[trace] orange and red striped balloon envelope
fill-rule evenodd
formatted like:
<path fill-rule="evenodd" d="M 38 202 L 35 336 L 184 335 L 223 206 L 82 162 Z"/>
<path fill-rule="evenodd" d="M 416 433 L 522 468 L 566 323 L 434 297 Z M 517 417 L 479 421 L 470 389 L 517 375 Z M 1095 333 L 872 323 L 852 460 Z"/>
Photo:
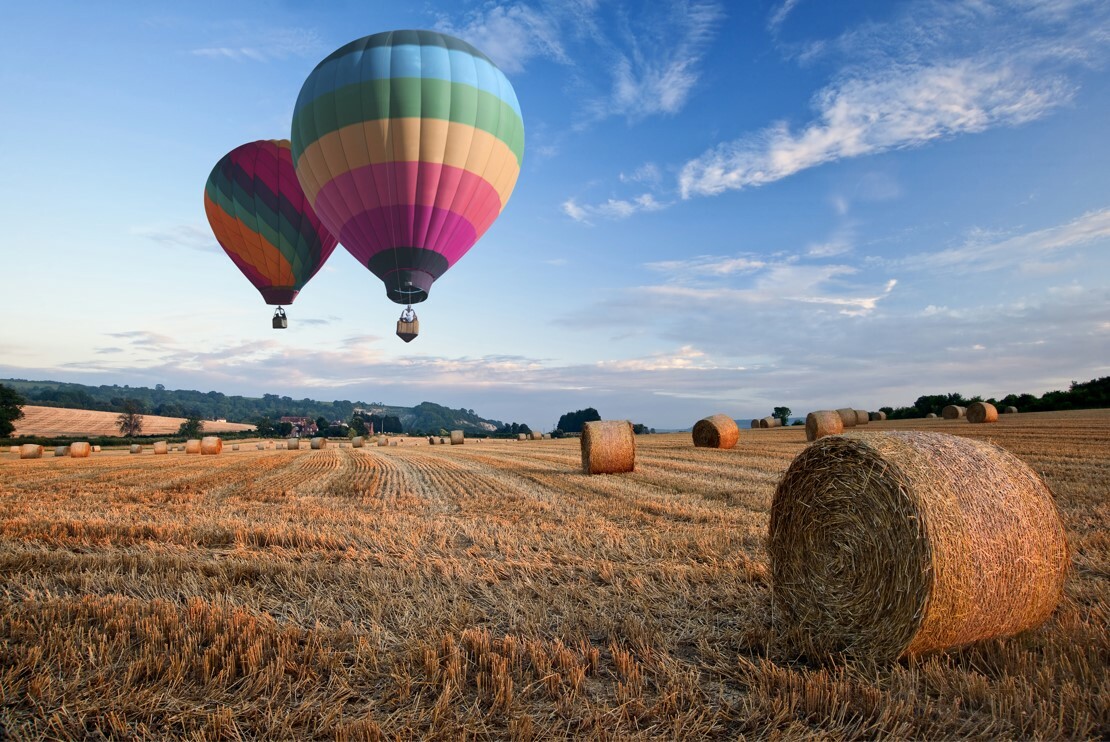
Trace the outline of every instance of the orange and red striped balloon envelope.
<path fill-rule="evenodd" d="M 204 203 L 207 217 L 218 242 L 238 268 L 259 291 L 267 304 L 291 304 L 298 293 L 324 264 L 337 245 L 337 240 L 324 226 L 314 212 L 301 187 L 294 171 L 288 140 L 262 140 L 241 145 L 224 156 L 214 167 L 205 186 Z"/>
<path fill-rule="evenodd" d="M 519 104 L 510 81 L 484 54 L 462 40 L 438 32 L 405 30 L 378 33 L 347 44 L 323 60 L 305 80 L 294 110 L 291 136 L 293 160 L 298 178 L 317 215 L 351 254 L 384 282 L 390 300 L 404 304 L 425 301 L 433 282 L 458 261 L 486 231 L 503 210 L 516 183 L 523 157 L 524 131 Z"/>

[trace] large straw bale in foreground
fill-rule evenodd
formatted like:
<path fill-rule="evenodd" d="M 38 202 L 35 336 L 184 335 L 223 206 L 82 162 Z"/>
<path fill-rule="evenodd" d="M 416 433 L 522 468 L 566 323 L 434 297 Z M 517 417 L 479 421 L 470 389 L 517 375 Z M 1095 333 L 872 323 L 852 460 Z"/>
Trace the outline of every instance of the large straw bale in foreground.
<path fill-rule="evenodd" d="M 22 444 L 19 448 L 19 454 L 21 459 L 38 459 L 42 458 L 44 450 L 44 446 L 36 444 Z"/>
<path fill-rule="evenodd" d="M 998 418 L 998 411 L 994 405 L 990 403 L 977 401 L 972 403 L 967 407 L 966 416 L 969 422 L 974 423 L 984 423 L 997 422 Z"/>
<path fill-rule="evenodd" d="M 464 432 L 461 430 L 452 430 L 450 433 L 450 441 L 451 445 L 464 445 Z"/>
<path fill-rule="evenodd" d="M 864 410 L 855 410 L 856 418 L 856 425 L 865 425 L 869 423 L 870 419 L 869 413 Z"/>
<path fill-rule="evenodd" d="M 87 442 L 74 442 L 69 445 L 69 456 L 72 458 L 85 458 L 89 457 L 93 447 Z"/>
<path fill-rule="evenodd" d="M 857 423 L 857 417 L 853 408 L 841 408 L 836 411 L 841 418 L 843 427 L 848 428 L 855 427 Z"/>
<path fill-rule="evenodd" d="M 154 454 L 159 455 L 164 455 L 168 454 L 169 448 L 167 441 L 156 441 L 153 445 Z"/>
<path fill-rule="evenodd" d="M 843 421 L 837 411 L 827 410 L 821 410 L 808 413 L 805 424 L 807 441 L 812 442 L 820 438 L 830 435 L 839 435 L 844 431 Z"/>
<path fill-rule="evenodd" d="M 739 440 L 739 429 L 734 419 L 724 414 L 716 414 L 698 421 L 693 427 L 692 434 L 694 447 L 705 447 L 723 449 L 732 449 Z"/>
<path fill-rule="evenodd" d="M 960 419 L 965 417 L 966 413 L 966 408 L 962 406 L 948 405 L 942 409 L 941 416 L 945 419 Z"/>
<path fill-rule="evenodd" d="M 583 471 L 587 474 L 601 474 L 631 472 L 635 467 L 635 437 L 632 425 L 628 420 L 622 421 L 592 421 L 584 424 L 580 440 Z"/>
<path fill-rule="evenodd" d="M 327 439 L 320 437 L 313 437 L 310 442 L 310 448 L 313 450 L 319 450 L 327 448 Z"/>
<path fill-rule="evenodd" d="M 205 436 L 200 443 L 200 453 L 203 455 L 217 455 L 221 453 L 223 447 L 223 443 L 221 438 L 217 436 Z"/>
<path fill-rule="evenodd" d="M 937 433 L 897 432 L 880 434 L 851 433 L 817 441 L 795 458 L 777 487 L 772 504 L 769 543 L 777 626 L 804 652 L 816 655 L 841 651 L 854 656 L 888 660 L 1015 634 L 1039 625 L 1050 616 L 1060 599 L 1069 561 L 1064 531 L 1051 494 L 1039 476 L 1019 458 L 990 443 Z"/>

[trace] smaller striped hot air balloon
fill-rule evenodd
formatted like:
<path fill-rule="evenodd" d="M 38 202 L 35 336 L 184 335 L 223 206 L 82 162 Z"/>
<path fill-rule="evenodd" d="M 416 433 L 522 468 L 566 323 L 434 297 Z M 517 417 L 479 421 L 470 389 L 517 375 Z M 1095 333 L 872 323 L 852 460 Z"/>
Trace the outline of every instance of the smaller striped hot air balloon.
<path fill-rule="evenodd" d="M 289 140 L 262 140 L 241 145 L 222 157 L 212 170 L 205 187 L 204 206 L 211 227 L 218 241 L 233 262 L 261 294 L 267 304 L 278 305 L 273 320 L 275 330 L 288 327 L 283 305 L 291 304 L 301 289 L 320 270 L 339 242 L 321 223 L 304 193 L 295 174 Z"/>

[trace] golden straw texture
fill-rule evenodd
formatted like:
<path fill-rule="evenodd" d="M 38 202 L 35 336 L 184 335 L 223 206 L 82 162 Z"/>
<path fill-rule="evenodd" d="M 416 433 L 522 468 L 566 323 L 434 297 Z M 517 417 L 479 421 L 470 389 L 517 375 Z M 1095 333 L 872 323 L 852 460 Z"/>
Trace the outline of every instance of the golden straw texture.
<path fill-rule="evenodd" d="M 842 420 L 843 427 L 848 428 L 855 427 L 857 423 L 857 417 L 853 408 L 841 408 L 836 411 Z"/>
<path fill-rule="evenodd" d="M 360 436 L 356 436 L 351 440 L 351 444 L 353 448 L 360 448 L 364 447 L 365 443 L 364 437 Z"/>
<path fill-rule="evenodd" d="M 869 413 L 870 421 L 886 421 L 887 417 L 886 413 L 882 411 L 875 411 Z"/>
<path fill-rule="evenodd" d="M 1014 406 L 1006 406 L 1002 411 L 1003 413 L 1008 414 L 1014 414 L 1018 413 L 1018 409 Z"/>
<path fill-rule="evenodd" d="M 967 407 L 966 414 L 967 420 L 972 423 L 986 423 L 997 422 L 998 418 L 998 411 L 994 405 L 986 402 L 977 402 L 972 403 Z"/>
<path fill-rule="evenodd" d="M 54 457 L 68 457 L 69 453 L 69 448 L 66 444 L 62 446 L 56 446 L 54 449 Z"/>
<path fill-rule="evenodd" d="M 818 440 L 795 458 L 777 487 L 772 504 L 769 541 L 773 578 L 774 621 L 792 645 L 813 656 L 839 652 L 884 661 L 954 647 L 985 639 L 1009 636 L 1042 624 L 1060 601 L 1069 559 L 1063 528 L 1050 490 L 1031 468 L 1007 451 L 983 441 L 929 432 L 853 433 Z"/>
<path fill-rule="evenodd" d="M 34 444 L 22 444 L 19 448 L 19 454 L 21 459 L 41 459 L 45 448 L 42 445 Z"/>
<path fill-rule="evenodd" d="M 72 458 L 88 458 L 93 448 L 88 442 L 75 442 L 69 445 L 69 456 Z"/>
<path fill-rule="evenodd" d="M 623 421 L 592 421 L 584 424 L 580 440 L 583 471 L 587 474 L 604 474 L 635 471 L 635 437 L 632 424 L 628 421 Z"/>
<path fill-rule="evenodd" d="M 865 425 L 869 423 L 870 419 L 869 413 L 864 410 L 855 410 L 856 418 L 856 425 Z"/>
<path fill-rule="evenodd" d="M 169 447 L 167 441 L 158 441 L 153 444 L 154 453 L 157 455 L 163 455 L 168 454 Z"/>
<path fill-rule="evenodd" d="M 132 444 L 129 448 L 130 454 L 141 454 L 143 449 L 141 445 L 137 444 Z"/>
<path fill-rule="evenodd" d="M 200 453 L 203 455 L 216 455 L 221 453 L 223 446 L 222 439 L 217 436 L 205 436 L 200 443 Z"/>
<path fill-rule="evenodd" d="M 201 441 L 198 439 L 191 439 L 186 441 L 184 450 L 186 454 L 200 454 Z"/>
<path fill-rule="evenodd" d="M 698 421 L 693 427 L 692 434 L 694 447 L 703 447 L 723 449 L 732 449 L 739 440 L 739 429 L 735 421 L 730 416 L 723 414 L 716 414 Z"/>
<path fill-rule="evenodd" d="M 327 439 L 320 437 L 313 437 L 310 442 L 310 448 L 313 450 L 319 450 L 327 448 Z"/>
<path fill-rule="evenodd" d="M 840 416 L 836 411 L 828 410 L 819 411 L 811 412 L 807 415 L 805 424 L 807 441 L 812 442 L 820 438 L 830 435 L 840 435 L 844 429 L 843 422 Z"/>
<path fill-rule="evenodd" d="M 462 445 L 464 442 L 464 432 L 461 430 L 452 430 L 450 433 L 450 439 L 451 445 Z"/>
<path fill-rule="evenodd" d="M 966 414 L 966 408 L 961 406 L 949 405 L 942 408 L 941 416 L 945 419 L 957 419 L 964 418 Z"/>
<path fill-rule="evenodd" d="M 300 438 L 291 438 L 287 440 L 286 445 L 287 450 L 300 450 Z"/>

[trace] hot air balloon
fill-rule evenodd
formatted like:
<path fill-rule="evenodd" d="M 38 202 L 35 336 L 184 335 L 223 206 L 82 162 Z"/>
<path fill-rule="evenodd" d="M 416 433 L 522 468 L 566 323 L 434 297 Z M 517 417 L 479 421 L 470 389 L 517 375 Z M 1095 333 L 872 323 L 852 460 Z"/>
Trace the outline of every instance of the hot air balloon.
<path fill-rule="evenodd" d="M 388 299 L 407 306 L 398 324 L 398 335 L 408 343 L 417 335 L 419 326 L 411 305 L 426 300 L 433 283 L 462 257 L 499 216 L 513 191 L 523 159 L 524 131 L 519 105 L 510 81 L 484 54 L 462 40 L 438 32 L 406 30 L 379 33 L 348 43 L 323 60 L 305 80 L 294 110 L 291 136 L 294 165 L 305 194 L 324 223 L 354 257 L 384 282 Z"/>
<path fill-rule="evenodd" d="M 337 246 L 337 241 L 316 216 L 295 175 L 288 140 L 263 140 L 241 145 L 222 157 L 212 170 L 205 187 L 204 206 L 211 227 L 218 241 L 233 262 L 259 291 L 267 304 L 278 305 L 272 322 L 275 329 L 287 328 L 287 320 L 283 306 L 292 303 L 301 289 L 320 269 Z"/>

